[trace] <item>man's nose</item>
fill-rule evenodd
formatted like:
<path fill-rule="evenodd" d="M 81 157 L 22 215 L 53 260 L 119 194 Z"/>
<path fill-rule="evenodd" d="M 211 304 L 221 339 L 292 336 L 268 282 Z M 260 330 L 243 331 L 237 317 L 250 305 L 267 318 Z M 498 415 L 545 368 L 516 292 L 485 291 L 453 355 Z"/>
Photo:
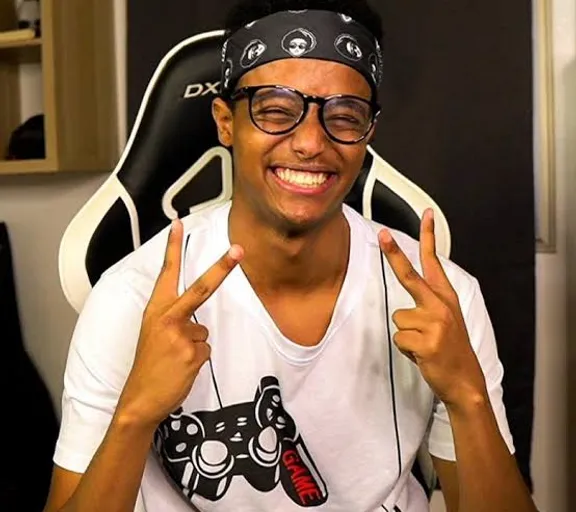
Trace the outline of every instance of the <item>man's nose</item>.
<path fill-rule="evenodd" d="M 319 107 L 312 104 L 306 116 L 296 128 L 292 134 L 291 141 L 292 149 L 304 159 L 308 160 L 314 158 L 320 154 L 325 150 L 327 142 L 327 135 L 319 119 Z"/>

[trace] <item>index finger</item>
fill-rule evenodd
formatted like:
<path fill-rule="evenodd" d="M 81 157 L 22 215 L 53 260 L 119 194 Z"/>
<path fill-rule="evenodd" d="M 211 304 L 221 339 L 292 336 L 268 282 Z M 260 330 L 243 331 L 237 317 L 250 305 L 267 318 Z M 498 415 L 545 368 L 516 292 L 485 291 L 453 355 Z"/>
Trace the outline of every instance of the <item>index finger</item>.
<path fill-rule="evenodd" d="M 424 213 L 421 223 L 420 236 L 420 258 L 422 266 L 423 276 L 426 281 L 431 287 L 431 288 L 439 293 L 443 293 L 453 289 L 437 254 L 436 249 L 436 243 L 434 214 L 432 209 L 427 209 Z"/>
<path fill-rule="evenodd" d="M 178 286 L 182 256 L 183 238 L 183 227 L 180 220 L 176 219 L 172 223 L 168 237 L 163 266 L 158 277 L 151 296 L 150 304 L 160 304 L 171 303 L 177 298 Z"/>
<path fill-rule="evenodd" d="M 244 252 L 242 248 L 238 245 L 233 245 L 225 254 L 188 288 L 176 302 L 171 309 L 171 313 L 179 317 L 184 317 L 188 318 L 217 290 L 227 277 L 243 258 Z"/>
<path fill-rule="evenodd" d="M 403 251 L 398 245 L 390 233 L 387 229 L 383 229 L 379 234 L 379 238 L 380 246 L 395 275 L 402 285 L 414 299 L 417 305 L 423 305 L 427 302 L 434 296 L 433 292 L 425 281 L 419 274 Z"/>
<path fill-rule="evenodd" d="M 420 255 L 422 263 L 433 258 L 436 258 L 436 242 L 434 230 L 434 217 L 432 209 L 427 209 L 422 216 L 420 227 Z M 426 279 L 426 269 L 423 268 L 424 276 Z"/>

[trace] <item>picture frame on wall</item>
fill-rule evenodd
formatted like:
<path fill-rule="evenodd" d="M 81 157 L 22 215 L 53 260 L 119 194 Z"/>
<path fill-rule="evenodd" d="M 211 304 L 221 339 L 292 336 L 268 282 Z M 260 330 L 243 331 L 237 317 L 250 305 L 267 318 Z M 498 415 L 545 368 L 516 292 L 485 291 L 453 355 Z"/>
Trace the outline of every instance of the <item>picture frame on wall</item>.
<path fill-rule="evenodd" d="M 533 31 L 534 87 L 534 161 L 536 250 L 540 253 L 556 253 L 556 193 L 555 170 L 556 165 L 555 144 L 555 117 L 553 51 L 552 16 L 552 0 L 534 0 L 533 5 Z"/>

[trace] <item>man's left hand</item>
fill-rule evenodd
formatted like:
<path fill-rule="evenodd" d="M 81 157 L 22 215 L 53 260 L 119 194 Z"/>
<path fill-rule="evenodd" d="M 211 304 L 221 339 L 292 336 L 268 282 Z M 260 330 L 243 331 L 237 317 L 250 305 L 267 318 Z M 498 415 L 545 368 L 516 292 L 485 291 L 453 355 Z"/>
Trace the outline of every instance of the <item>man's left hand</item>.
<path fill-rule="evenodd" d="M 380 246 L 398 280 L 416 302 L 413 309 L 398 310 L 393 313 L 392 319 L 398 328 L 393 340 L 399 349 L 418 366 L 424 378 L 439 399 L 443 401 L 449 409 L 465 407 L 473 401 L 486 399 L 487 395 L 485 380 L 480 365 L 472 348 L 456 292 L 449 281 L 437 255 L 434 230 L 434 219 L 432 210 L 427 210 L 422 217 L 420 236 L 420 257 L 422 269 L 422 277 L 416 270 L 386 228 L 379 233 Z"/>

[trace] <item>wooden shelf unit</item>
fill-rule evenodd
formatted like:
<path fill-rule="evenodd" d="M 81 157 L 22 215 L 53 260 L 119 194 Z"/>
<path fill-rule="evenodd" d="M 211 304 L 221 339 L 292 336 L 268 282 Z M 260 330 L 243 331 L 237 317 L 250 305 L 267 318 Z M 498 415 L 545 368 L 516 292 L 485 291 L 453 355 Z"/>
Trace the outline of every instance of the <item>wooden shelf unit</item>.
<path fill-rule="evenodd" d="M 115 53 L 113 0 L 41 0 L 42 37 L 33 39 L 0 43 L 0 175 L 86 171 L 111 171 L 119 157 L 116 100 Z M 43 111 L 44 117 L 44 130 L 46 158 L 41 160 L 4 160 L 10 136 L 24 121 L 21 110 L 20 70 L 22 64 L 32 62 L 41 66 Z M 13 0 L 0 0 L 0 31 L 13 30 L 17 26 Z"/>
<path fill-rule="evenodd" d="M 12 42 L 0 41 L 0 51 L 4 50 L 24 48 L 25 47 L 32 47 L 41 46 L 43 40 L 39 37 L 33 38 L 35 39 L 21 40 Z"/>
<path fill-rule="evenodd" d="M 29 160 L 20 160 L 14 161 L 0 160 L 0 176 L 5 175 L 21 174 L 44 173 L 50 173 L 54 172 L 54 164 L 47 159 L 35 160 L 31 159 Z"/>

